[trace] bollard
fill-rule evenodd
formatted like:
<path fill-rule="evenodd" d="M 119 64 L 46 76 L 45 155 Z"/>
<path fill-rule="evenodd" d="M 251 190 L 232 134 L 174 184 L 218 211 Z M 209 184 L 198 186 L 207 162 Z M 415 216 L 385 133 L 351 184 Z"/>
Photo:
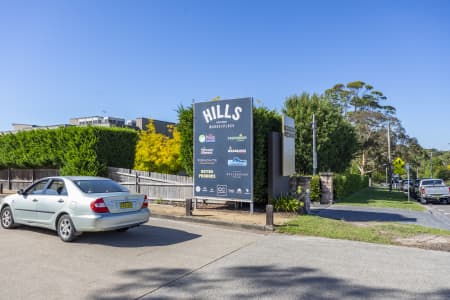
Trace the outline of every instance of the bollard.
<path fill-rule="evenodd" d="M 310 191 L 311 190 L 307 189 L 306 192 L 304 204 L 304 210 L 305 214 L 310 214 L 310 207 L 311 203 L 310 198 Z"/>
<path fill-rule="evenodd" d="M 273 228 L 274 220 L 273 209 L 273 205 L 266 205 L 266 228 L 272 229 Z"/>
<path fill-rule="evenodd" d="M 189 198 L 187 199 L 186 200 L 186 204 L 185 202 L 186 208 L 186 216 L 192 216 L 192 200 L 193 199 Z"/>
<path fill-rule="evenodd" d="M 3 185 L 1 182 L 0 187 L 0 194 L 3 194 Z"/>

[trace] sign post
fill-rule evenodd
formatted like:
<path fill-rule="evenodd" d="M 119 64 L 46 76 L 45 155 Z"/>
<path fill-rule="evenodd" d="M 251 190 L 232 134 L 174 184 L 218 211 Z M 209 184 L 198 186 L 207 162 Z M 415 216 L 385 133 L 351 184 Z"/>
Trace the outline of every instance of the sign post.
<path fill-rule="evenodd" d="M 282 119 L 282 176 L 290 176 L 295 174 L 295 137 L 296 133 L 295 128 L 295 120 L 283 114 Z"/>
<path fill-rule="evenodd" d="M 250 212 L 253 213 L 253 104 L 252 98 L 237 99 L 194 103 L 194 197 L 203 199 L 207 199 L 250 203 Z"/>

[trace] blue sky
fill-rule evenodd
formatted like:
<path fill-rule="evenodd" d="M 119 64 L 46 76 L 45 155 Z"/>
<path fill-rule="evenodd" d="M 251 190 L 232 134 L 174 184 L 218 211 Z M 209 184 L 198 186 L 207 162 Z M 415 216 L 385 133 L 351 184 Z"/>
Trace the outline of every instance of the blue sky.
<path fill-rule="evenodd" d="M 181 104 L 185 105 L 219 96 L 223 99 L 249 96 L 259 100 L 267 107 L 280 110 L 286 97 L 303 91 L 320 93 L 335 84 L 359 80 L 369 83 L 388 97 L 388 103 L 397 108 L 397 113 L 409 135 L 417 137 L 422 146 L 450 150 L 450 1 L 170 1 L 0 1 L 0 130 L 11 130 L 11 123 L 28 123 L 42 125 L 68 123 L 71 117 L 106 115 L 126 118 L 147 117 L 176 122 L 176 108 Z"/>

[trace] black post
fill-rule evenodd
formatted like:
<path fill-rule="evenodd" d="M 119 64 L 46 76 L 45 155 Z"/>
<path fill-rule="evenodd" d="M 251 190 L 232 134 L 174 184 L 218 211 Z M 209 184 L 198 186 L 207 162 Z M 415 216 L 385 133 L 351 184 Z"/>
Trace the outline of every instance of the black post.
<path fill-rule="evenodd" d="M 7 176 L 8 184 L 8 190 L 11 190 L 12 189 L 11 182 L 11 168 L 8 168 Z"/>
<path fill-rule="evenodd" d="M 270 228 L 271 230 L 273 227 L 274 222 L 273 209 L 273 205 L 269 205 L 271 204 L 267 205 L 266 206 L 266 227 Z"/>
<path fill-rule="evenodd" d="M 136 172 L 135 177 L 135 187 L 136 193 L 140 193 L 140 179 L 138 174 Z"/>
<path fill-rule="evenodd" d="M 0 194 L 3 194 L 3 185 L 1 182 L 0 187 Z"/>
<path fill-rule="evenodd" d="M 185 215 L 188 216 L 192 216 L 192 200 L 191 198 L 187 198 L 186 201 L 185 206 L 186 204 L 186 211 Z"/>

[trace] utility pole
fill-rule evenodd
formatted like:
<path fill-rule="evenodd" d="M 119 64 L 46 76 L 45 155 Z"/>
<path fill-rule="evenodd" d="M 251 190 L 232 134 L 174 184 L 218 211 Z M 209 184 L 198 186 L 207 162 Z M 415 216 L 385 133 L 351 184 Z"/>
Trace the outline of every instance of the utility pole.
<path fill-rule="evenodd" d="M 432 167 L 433 162 L 432 164 L 433 153 L 434 152 L 430 151 L 431 156 L 430 157 L 430 178 L 433 178 L 433 174 L 432 172 L 433 166 Z"/>
<path fill-rule="evenodd" d="M 388 185 L 388 167 L 386 167 L 386 185 Z"/>
<path fill-rule="evenodd" d="M 388 161 L 389 185 L 389 191 L 392 192 L 392 169 L 391 154 L 391 150 L 390 133 L 390 122 L 388 122 L 387 138 L 388 144 Z"/>
<path fill-rule="evenodd" d="M 313 134 L 313 175 L 316 175 L 317 173 L 317 159 L 316 142 L 316 129 L 315 114 L 313 114 L 313 120 L 312 124 Z"/>

